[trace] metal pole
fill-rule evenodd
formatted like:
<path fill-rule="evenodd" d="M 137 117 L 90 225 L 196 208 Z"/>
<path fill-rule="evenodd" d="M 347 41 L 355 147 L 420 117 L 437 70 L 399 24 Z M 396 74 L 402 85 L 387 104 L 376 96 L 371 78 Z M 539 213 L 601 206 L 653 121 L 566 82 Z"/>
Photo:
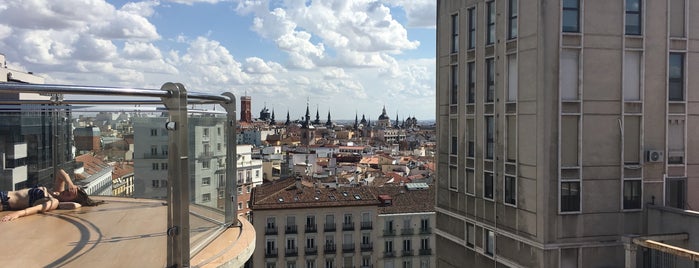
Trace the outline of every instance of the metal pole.
<path fill-rule="evenodd" d="M 237 182 L 236 178 L 237 174 L 237 162 L 238 158 L 237 154 L 236 119 L 236 99 L 234 93 L 226 92 L 222 94 L 230 99 L 231 101 L 221 104 L 227 113 L 226 138 L 227 142 L 226 143 L 226 180 L 224 210 L 225 208 L 225 223 L 234 226 L 238 226 L 237 207 L 237 192 L 233 192 L 237 190 Z"/>
<path fill-rule="evenodd" d="M 168 156 L 168 180 L 168 212 L 167 267 L 189 267 L 190 252 L 189 197 L 188 129 L 187 106 L 187 93 L 185 88 L 182 84 L 166 83 L 160 89 L 170 92 L 169 97 L 162 97 L 163 102 L 168 110 L 169 120 L 164 127 L 170 132 L 168 140 L 169 147 Z"/>

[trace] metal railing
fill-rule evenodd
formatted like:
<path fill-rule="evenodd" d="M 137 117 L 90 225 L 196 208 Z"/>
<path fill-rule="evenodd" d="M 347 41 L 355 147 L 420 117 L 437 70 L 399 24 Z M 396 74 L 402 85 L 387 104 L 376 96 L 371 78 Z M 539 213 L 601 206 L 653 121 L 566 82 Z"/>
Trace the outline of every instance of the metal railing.
<path fill-rule="evenodd" d="M 236 157 L 236 109 L 235 96 L 228 92 L 218 95 L 193 92 L 188 92 L 181 83 L 166 83 L 159 89 L 153 89 L 95 86 L 36 84 L 8 83 L 0 83 L 0 94 L 9 93 L 35 93 L 52 98 L 32 100 L 0 100 L 0 104 L 19 105 L 27 104 L 32 105 L 46 104 L 41 109 L 53 109 L 58 113 L 65 113 L 67 105 L 122 105 L 126 104 L 141 105 L 163 105 L 167 111 L 168 117 L 164 127 L 168 134 L 168 166 L 167 177 L 168 183 L 167 202 L 168 210 L 166 235 L 167 233 L 167 267 L 190 267 L 190 256 L 199 252 L 207 244 L 214 239 L 229 226 L 238 225 L 236 209 L 237 199 L 233 191 L 236 187 L 235 177 L 236 167 L 233 161 Z M 190 228 L 190 198 L 189 169 L 188 104 L 217 104 L 222 106 L 227 114 L 226 134 L 227 138 L 226 165 L 226 189 L 224 199 L 232 202 L 224 202 L 223 219 L 217 232 L 192 244 L 190 240 L 190 232 L 195 231 Z M 64 95 L 110 96 L 109 98 L 95 99 L 64 99 Z M 54 168 L 58 167 L 58 157 L 54 157 Z M 54 134 L 54 143 L 59 138 Z"/>

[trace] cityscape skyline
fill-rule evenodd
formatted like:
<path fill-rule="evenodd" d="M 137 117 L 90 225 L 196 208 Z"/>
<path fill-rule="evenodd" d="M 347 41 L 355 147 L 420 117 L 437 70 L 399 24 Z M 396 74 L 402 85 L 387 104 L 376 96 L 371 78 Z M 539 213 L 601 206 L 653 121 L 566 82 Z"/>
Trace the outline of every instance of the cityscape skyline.
<path fill-rule="evenodd" d="M 89 3 L 36 1 L 32 2 L 11 0 L 0 6 L 0 52 L 7 56 L 6 66 L 10 69 L 35 73 L 44 78 L 47 84 L 71 84 L 157 88 L 167 81 L 183 83 L 189 91 L 212 93 L 232 92 L 238 97 L 246 95 L 255 99 L 251 110 L 256 113 L 266 106 L 285 118 L 287 110 L 293 118 L 303 114 L 307 103 L 325 116 L 329 110 L 336 119 L 353 119 L 355 114 L 379 114 L 382 106 L 387 106 L 389 115 L 412 116 L 426 120 L 435 118 L 435 1 L 324 1 L 300 2 L 262 1 L 253 3 L 246 1 L 97 1 Z"/>

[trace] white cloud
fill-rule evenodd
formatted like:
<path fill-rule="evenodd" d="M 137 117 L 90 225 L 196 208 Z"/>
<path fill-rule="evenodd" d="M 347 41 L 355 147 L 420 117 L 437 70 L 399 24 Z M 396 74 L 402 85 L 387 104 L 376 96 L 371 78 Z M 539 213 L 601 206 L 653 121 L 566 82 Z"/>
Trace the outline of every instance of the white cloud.
<path fill-rule="evenodd" d="M 180 4 L 191 5 L 198 3 L 206 3 L 213 4 L 225 1 L 223 0 L 168 0 L 166 1 Z"/>
<path fill-rule="evenodd" d="M 74 43 L 74 51 L 71 56 L 72 60 L 91 61 L 107 61 L 116 58 L 117 54 L 117 48 L 111 41 L 102 39 L 93 38 L 89 36 L 83 35 Z"/>
<path fill-rule="evenodd" d="M 123 50 L 123 57 L 128 59 L 143 60 L 150 60 L 161 59 L 162 57 L 160 50 L 153 45 L 155 44 L 142 42 L 134 41 L 136 42 L 125 42 Z"/>
<path fill-rule="evenodd" d="M 277 73 L 284 72 L 288 71 L 280 64 L 275 62 L 266 62 L 262 59 L 257 57 L 251 57 L 246 59 L 244 68 L 245 72 L 250 73 L 257 73 L 262 74 Z"/>
<path fill-rule="evenodd" d="M 408 27 L 415 27 L 436 28 L 436 9 L 437 9 L 435 0 L 388 0 L 389 5 L 403 7 L 406 14 Z"/>
<path fill-rule="evenodd" d="M 243 72 L 240 63 L 236 61 L 229 51 L 218 42 L 202 37 L 198 37 L 189 44 L 186 54 L 180 55 L 177 53 L 172 53 L 168 63 L 178 67 L 180 73 L 187 74 L 183 78 L 191 80 L 192 84 L 200 89 L 196 91 L 212 91 L 221 90 L 217 87 L 224 87 L 233 84 L 242 84 L 251 81 L 249 75 Z"/>

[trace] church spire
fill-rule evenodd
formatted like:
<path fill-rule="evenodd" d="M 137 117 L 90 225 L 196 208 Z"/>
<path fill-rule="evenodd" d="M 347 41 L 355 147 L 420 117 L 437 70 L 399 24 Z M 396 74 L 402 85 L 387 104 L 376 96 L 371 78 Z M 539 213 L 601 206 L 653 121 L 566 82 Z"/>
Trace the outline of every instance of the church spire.
<path fill-rule="evenodd" d="M 285 125 L 290 125 L 291 123 L 290 119 L 289 110 L 287 110 L 286 120 Z"/>
<path fill-rule="evenodd" d="M 327 121 L 325 125 L 329 127 L 333 126 L 332 125 L 330 110 L 329 112 L 328 110 Z"/>

